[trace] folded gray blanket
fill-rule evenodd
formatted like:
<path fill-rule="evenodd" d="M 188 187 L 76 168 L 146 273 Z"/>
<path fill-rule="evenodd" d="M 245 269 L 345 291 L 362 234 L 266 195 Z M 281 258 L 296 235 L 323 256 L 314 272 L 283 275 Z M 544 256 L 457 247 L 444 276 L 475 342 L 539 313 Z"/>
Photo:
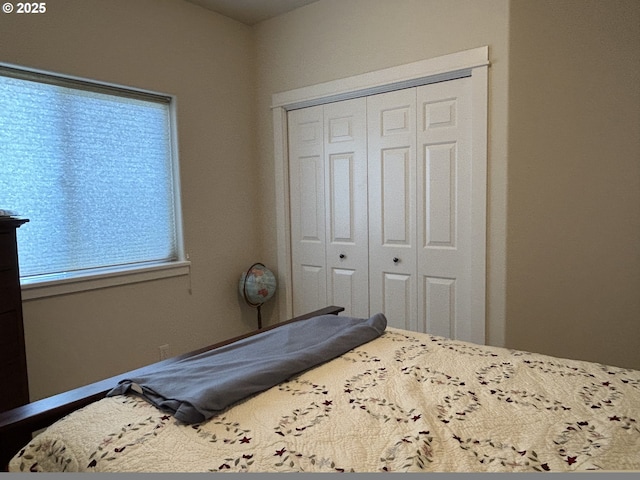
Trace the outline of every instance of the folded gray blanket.
<path fill-rule="evenodd" d="M 236 402 L 255 393 L 265 390 L 305 370 L 325 362 L 378 337 L 385 331 L 387 320 L 383 314 L 378 313 L 367 319 L 332 315 L 323 315 L 281 326 L 238 341 L 232 344 L 181 360 L 159 371 L 135 378 L 123 380 L 106 395 L 111 396 L 130 393 L 138 394 L 160 409 L 170 413 L 179 421 L 189 424 L 200 423 Z"/>

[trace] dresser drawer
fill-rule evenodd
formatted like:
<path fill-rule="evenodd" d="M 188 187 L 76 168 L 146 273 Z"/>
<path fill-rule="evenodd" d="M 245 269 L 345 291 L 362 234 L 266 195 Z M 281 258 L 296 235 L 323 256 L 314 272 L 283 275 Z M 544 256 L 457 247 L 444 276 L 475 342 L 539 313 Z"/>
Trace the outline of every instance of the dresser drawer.
<path fill-rule="evenodd" d="M 12 311 L 10 312 L 0 314 L 0 366 L 5 366 L 7 362 L 17 358 L 21 353 L 21 347 L 23 344 L 23 336 L 21 333 L 21 321 L 16 312 Z"/>
<path fill-rule="evenodd" d="M 18 304 L 21 300 L 19 281 L 16 280 L 16 274 L 14 270 L 0 270 L 0 313 L 1 313 L 16 309 Z"/>
<path fill-rule="evenodd" d="M 14 232 L 0 232 L 0 271 L 10 269 L 14 269 L 16 262 L 16 258 L 15 249 L 16 251 Z"/>
<path fill-rule="evenodd" d="M 22 368 L 20 360 L 17 359 L 6 364 L 0 371 L 0 383 L 2 387 L 0 390 L 0 412 L 26 404 L 29 400 L 28 391 L 27 380 Z"/>

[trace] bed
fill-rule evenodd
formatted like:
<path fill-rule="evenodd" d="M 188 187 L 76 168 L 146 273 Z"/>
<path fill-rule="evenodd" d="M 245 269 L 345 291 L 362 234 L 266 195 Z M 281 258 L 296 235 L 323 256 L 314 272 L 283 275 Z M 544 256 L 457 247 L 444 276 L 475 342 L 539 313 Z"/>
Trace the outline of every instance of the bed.
<path fill-rule="evenodd" d="M 496 347 L 480 345 L 385 326 L 377 336 L 311 367 L 303 365 L 298 373 L 233 402 L 200 421 L 187 423 L 134 392 L 104 394 L 112 387 L 136 376 L 131 372 L 97 384 L 88 395 L 76 393 L 58 401 L 56 408 L 30 406 L 0 415 L 0 437 L 57 417 L 61 418 L 11 453 L 9 472 L 74 471 L 125 472 L 497 472 L 640 471 L 640 371 Z M 344 309 L 330 307 L 279 325 L 274 328 L 331 317 L 349 320 L 338 313 Z M 175 359 L 153 366 L 152 373 L 175 363 Z M 193 354 L 222 352 L 219 344 Z"/>

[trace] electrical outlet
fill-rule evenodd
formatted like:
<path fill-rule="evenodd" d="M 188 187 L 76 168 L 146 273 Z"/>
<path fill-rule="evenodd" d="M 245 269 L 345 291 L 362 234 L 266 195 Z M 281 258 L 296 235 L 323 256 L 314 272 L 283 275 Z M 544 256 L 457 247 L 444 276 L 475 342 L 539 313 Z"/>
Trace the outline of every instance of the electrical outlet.
<path fill-rule="evenodd" d="M 158 347 L 159 351 L 159 356 L 160 360 L 164 360 L 168 358 L 169 356 L 169 344 L 165 344 Z"/>

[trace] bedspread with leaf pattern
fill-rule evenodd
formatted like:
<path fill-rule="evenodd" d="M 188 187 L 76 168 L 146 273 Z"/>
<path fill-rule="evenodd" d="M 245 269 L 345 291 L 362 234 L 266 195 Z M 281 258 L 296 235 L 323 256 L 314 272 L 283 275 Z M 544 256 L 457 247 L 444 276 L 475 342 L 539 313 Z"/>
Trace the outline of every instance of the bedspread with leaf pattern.
<path fill-rule="evenodd" d="M 640 371 L 473 344 L 388 327 L 383 336 L 268 390 L 241 401 L 202 424 L 185 426 L 141 399 L 127 396 L 108 397 L 69 415 L 33 439 L 10 463 L 10 471 L 231 472 L 283 472 L 512 471 L 640 470 Z"/>

